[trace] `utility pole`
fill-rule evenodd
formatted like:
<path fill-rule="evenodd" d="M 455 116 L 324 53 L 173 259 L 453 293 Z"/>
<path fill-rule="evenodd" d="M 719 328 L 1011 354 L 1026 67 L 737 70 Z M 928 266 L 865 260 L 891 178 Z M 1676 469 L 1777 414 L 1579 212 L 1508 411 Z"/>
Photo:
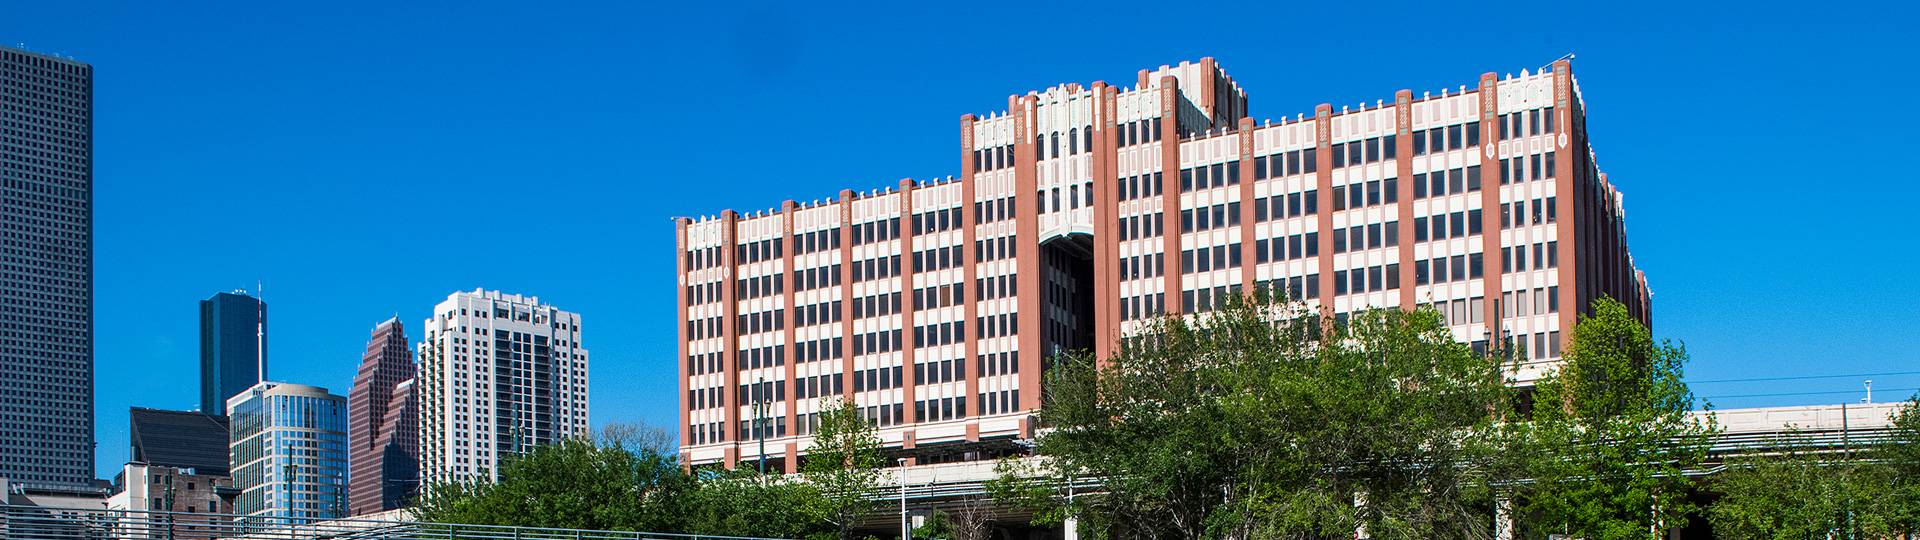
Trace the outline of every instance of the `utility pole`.
<path fill-rule="evenodd" d="M 899 496 L 901 525 L 901 540 L 911 540 L 911 528 L 907 506 L 907 489 L 906 474 L 907 458 L 897 458 L 898 467 L 897 479 L 900 486 Z"/>

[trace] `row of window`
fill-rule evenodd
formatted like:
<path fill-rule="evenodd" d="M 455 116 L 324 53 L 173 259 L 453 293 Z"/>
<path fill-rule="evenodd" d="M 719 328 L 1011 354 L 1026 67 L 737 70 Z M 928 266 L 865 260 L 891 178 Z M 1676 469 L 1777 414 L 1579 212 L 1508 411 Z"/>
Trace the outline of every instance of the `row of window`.
<path fill-rule="evenodd" d="M 1123 217 L 1119 219 L 1120 237 L 1121 241 L 1158 237 L 1164 234 L 1164 212 L 1155 212 L 1150 214 Z"/>
<path fill-rule="evenodd" d="M 736 359 L 738 369 L 742 370 L 781 366 L 785 365 L 784 345 L 772 345 L 738 351 Z"/>
<path fill-rule="evenodd" d="M 785 244 L 777 239 L 769 239 L 736 245 L 736 257 L 740 264 L 748 264 L 782 258 Z"/>
<path fill-rule="evenodd" d="M 913 230 L 915 235 L 946 231 L 959 228 L 962 224 L 961 208 L 955 207 L 946 209 L 932 211 L 913 214 Z"/>
<path fill-rule="evenodd" d="M 1411 132 L 1413 151 L 1416 156 L 1437 152 L 1460 149 L 1464 147 L 1477 147 L 1480 143 L 1480 126 L 1478 122 L 1465 123 Z"/>
<path fill-rule="evenodd" d="M 1261 263 L 1301 259 L 1318 255 L 1318 233 L 1304 233 L 1256 240 L 1256 261 Z"/>
<path fill-rule="evenodd" d="M 1157 119 L 1143 119 L 1116 125 L 1115 127 L 1118 131 L 1116 135 L 1118 146 L 1123 147 L 1162 140 L 1162 123 Z"/>
<path fill-rule="evenodd" d="M 1008 196 L 988 201 L 975 201 L 975 217 L 981 224 L 996 222 L 1013 218 L 1014 208 L 1014 202 L 1012 197 Z"/>
<path fill-rule="evenodd" d="M 1393 204 L 1397 202 L 1397 178 L 1387 178 L 1385 179 L 1348 184 L 1344 189 L 1337 187 L 1332 190 L 1335 211 L 1353 209 L 1384 204 Z"/>
<path fill-rule="evenodd" d="M 716 281 L 707 283 L 688 285 L 685 290 L 689 306 L 721 301 L 720 293 L 721 282 Z"/>
<path fill-rule="evenodd" d="M 1120 262 L 1122 269 L 1122 279 L 1127 280 L 1151 278 L 1164 276 L 1164 253 L 1154 253 L 1122 258 Z"/>
<path fill-rule="evenodd" d="M 1236 160 L 1227 162 L 1181 170 L 1181 192 L 1186 193 L 1201 189 L 1207 189 L 1237 185 L 1240 183 L 1240 162 Z"/>
<path fill-rule="evenodd" d="M 1500 117 L 1500 126 L 1502 140 L 1524 135 L 1530 136 L 1545 133 L 1550 134 L 1555 132 L 1554 107 L 1547 107 L 1528 111 L 1517 111 Z M 1526 133 L 1522 134 L 1523 128 Z"/>
<path fill-rule="evenodd" d="M 1315 273 L 1304 276 L 1296 276 L 1285 278 L 1279 278 L 1257 283 L 1255 287 L 1270 295 L 1284 294 L 1285 298 L 1295 300 L 1314 299 L 1319 297 L 1320 289 L 1319 274 Z"/>
<path fill-rule="evenodd" d="M 804 269 L 796 272 L 797 287 L 800 292 L 833 286 L 841 285 L 841 267 L 838 263 L 833 265 Z"/>
<path fill-rule="evenodd" d="M 978 370 L 982 377 L 1015 374 L 1020 371 L 1016 352 L 982 353 L 977 356 Z"/>
<path fill-rule="evenodd" d="M 1503 228 L 1515 227 L 1557 222 L 1557 197 L 1548 197 L 1541 199 L 1524 200 L 1501 204 L 1501 223 Z"/>
<path fill-rule="evenodd" d="M 1043 152 L 1039 159 L 1058 158 L 1063 156 L 1061 144 L 1062 133 L 1058 132 L 1047 134 L 1036 134 L 1035 147 Z M 1083 151 L 1091 151 L 1092 145 L 1092 128 L 1082 131 L 1078 128 L 1072 128 L 1066 133 L 1067 145 L 1067 155 L 1075 155 Z"/>
<path fill-rule="evenodd" d="M 796 346 L 796 362 L 801 364 L 818 361 L 838 359 L 842 358 L 842 337 L 833 337 L 799 342 Z"/>
<path fill-rule="evenodd" d="M 833 249 L 840 248 L 840 228 L 822 230 L 794 235 L 797 254 L 806 254 Z"/>
<path fill-rule="evenodd" d="M 1009 274 L 976 279 L 975 300 L 984 300 L 1010 297 L 1017 292 L 1017 274 Z"/>
<path fill-rule="evenodd" d="M 1062 200 L 1062 191 L 1060 187 L 1038 190 L 1037 199 L 1040 207 L 1038 211 L 1042 213 L 1078 209 L 1084 206 L 1089 207 L 1093 206 L 1093 191 L 1091 182 L 1071 184 L 1067 189 L 1065 204 Z"/>
<path fill-rule="evenodd" d="M 1330 148 L 1331 167 L 1336 168 L 1366 164 L 1395 159 L 1397 155 L 1396 135 L 1385 135 L 1387 136 L 1332 144 Z"/>
<path fill-rule="evenodd" d="M 755 313 L 741 314 L 737 316 L 737 323 L 736 330 L 740 335 L 783 330 L 785 326 L 784 321 L 784 308 L 778 308 L 774 310 Z"/>
<path fill-rule="evenodd" d="M 1274 177 L 1290 176 L 1298 174 L 1311 174 L 1317 171 L 1316 159 L 1317 149 L 1312 148 L 1262 156 L 1254 158 L 1255 176 L 1258 181 Z"/>
<path fill-rule="evenodd" d="M 1415 173 L 1414 178 L 1415 199 L 1419 199 L 1479 191 L 1481 187 L 1480 166 L 1473 165 L 1469 167 L 1423 173 Z"/>
<path fill-rule="evenodd" d="M 863 223 L 854 225 L 853 233 L 855 246 L 898 239 L 900 230 L 900 221 L 898 217 Z"/>
<path fill-rule="evenodd" d="M 1000 314 L 981 316 L 977 318 L 977 325 L 980 329 L 980 338 L 989 338 L 1013 335 L 1017 330 L 1017 313 Z"/>
<path fill-rule="evenodd" d="M 962 302 L 964 297 L 961 284 L 948 284 L 931 287 L 914 289 L 912 305 L 917 310 L 934 309 L 958 305 Z"/>
<path fill-rule="evenodd" d="M 914 346 L 923 347 L 938 346 L 964 342 L 966 337 L 964 321 L 957 321 L 918 326 L 914 328 Z"/>
<path fill-rule="evenodd" d="M 797 308 L 796 315 L 798 327 L 842 322 L 842 307 L 840 301 L 834 301 L 803 305 Z"/>
<path fill-rule="evenodd" d="M 1317 190 L 1310 189 L 1303 192 L 1297 192 L 1281 195 L 1277 194 L 1269 197 L 1258 199 L 1255 204 L 1255 218 L 1257 222 L 1305 216 L 1317 214 Z"/>
<path fill-rule="evenodd" d="M 1557 155 L 1554 151 L 1541 154 L 1534 154 L 1530 156 L 1501 159 L 1501 172 L 1500 181 L 1501 185 L 1531 180 L 1538 180 L 1555 177 L 1557 168 Z"/>
<path fill-rule="evenodd" d="M 1003 236 L 995 238 L 981 239 L 975 241 L 976 261 L 982 262 L 1005 259 L 1013 256 L 1013 250 L 1014 236 Z"/>
<path fill-rule="evenodd" d="M 1535 243 L 1531 245 L 1532 258 L 1528 258 L 1529 246 L 1507 247 L 1502 247 L 1502 272 L 1506 273 L 1527 271 L 1558 267 L 1557 240 L 1541 243 Z"/>
<path fill-rule="evenodd" d="M 687 401 L 691 410 L 696 410 L 719 407 L 723 398 L 721 394 L 721 388 L 717 387 L 711 388 L 703 388 L 689 389 Z"/>
<path fill-rule="evenodd" d="M 965 416 L 966 398 L 962 396 L 960 397 L 915 401 L 916 420 L 923 422 L 931 422 L 948 420 L 960 418 Z"/>
<path fill-rule="evenodd" d="M 1242 257 L 1239 242 L 1228 245 L 1216 246 L 1183 251 L 1181 262 L 1182 272 L 1187 274 L 1241 267 Z"/>
<path fill-rule="evenodd" d="M 855 319 L 871 317 L 877 317 L 896 314 L 900 312 L 900 292 L 891 292 L 857 298 L 854 301 L 854 315 Z"/>
<path fill-rule="evenodd" d="M 1400 277 L 1398 264 L 1388 264 L 1386 265 L 1351 269 L 1343 271 L 1335 271 L 1334 276 L 1336 294 L 1356 294 L 1399 289 Z"/>
<path fill-rule="evenodd" d="M 1353 226 L 1345 229 L 1336 229 L 1332 237 L 1335 254 L 1388 247 L 1397 247 L 1399 237 L 1397 221 L 1390 221 L 1383 224 L 1379 223 Z"/>
<path fill-rule="evenodd" d="M 1472 253 L 1467 255 L 1444 256 L 1431 259 L 1415 261 L 1416 285 L 1424 285 L 1484 278 L 1484 257 L 1482 253 Z"/>
<path fill-rule="evenodd" d="M 1429 217 L 1416 217 L 1414 226 L 1416 242 L 1420 242 L 1445 240 L 1451 238 L 1460 238 L 1482 234 L 1483 230 L 1482 217 L 1482 209 L 1473 209 L 1467 211 L 1436 215 Z"/>
<path fill-rule="evenodd" d="M 796 378 L 796 395 L 801 399 L 840 395 L 844 392 L 844 378 L 837 373 Z"/>
<path fill-rule="evenodd" d="M 744 406 L 762 403 L 780 402 L 785 400 L 785 385 L 779 380 L 772 381 L 761 381 L 739 385 L 736 394 L 736 406 Z"/>
<path fill-rule="evenodd" d="M 1229 295 L 1239 295 L 1241 292 L 1238 283 L 1231 286 L 1220 286 L 1183 291 L 1182 300 L 1183 313 L 1202 313 L 1209 312 L 1226 307 L 1229 301 Z"/>
<path fill-rule="evenodd" d="M 1240 205 L 1237 201 L 1194 209 L 1184 209 L 1181 213 L 1181 224 L 1183 233 L 1206 231 L 1240 225 Z"/>
<path fill-rule="evenodd" d="M 693 375 L 712 373 L 718 373 L 722 371 L 723 358 L 722 354 L 718 352 L 711 353 L 689 354 L 687 358 L 688 372 Z"/>
<path fill-rule="evenodd" d="M 719 257 L 720 251 L 718 246 L 687 251 L 684 255 L 685 260 L 684 265 L 688 271 L 702 270 L 719 266 L 722 262 Z"/>
<path fill-rule="evenodd" d="M 974 171 L 981 172 L 992 171 L 1012 166 L 1014 161 L 1014 147 L 1010 145 L 1002 145 L 975 151 L 973 153 Z"/>
<path fill-rule="evenodd" d="M 899 388 L 903 383 L 903 368 L 899 366 L 894 366 L 862 370 L 854 373 L 854 392 L 863 392 Z"/>
<path fill-rule="evenodd" d="M 1535 288 L 1530 291 L 1525 289 L 1503 292 L 1502 305 L 1507 307 L 1509 314 L 1502 317 L 1522 317 L 1536 315 L 1558 314 L 1560 310 L 1558 287 Z M 1555 356 L 1559 355 L 1556 349 Z"/>
<path fill-rule="evenodd" d="M 1119 201 L 1129 201 L 1137 199 L 1162 196 L 1164 192 L 1162 172 L 1152 172 L 1118 179 L 1119 194 Z"/>
<path fill-rule="evenodd" d="M 915 364 L 916 384 L 937 384 L 965 380 L 966 376 L 965 362 L 961 359 L 950 359 L 930 362 L 920 362 Z"/>
<path fill-rule="evenodd" d="M 1136 320 L 1156 316 L 1165 313 L 1166 306 L 1164 293 L 1154 293 L 1140 296 L 1124 298 L 1121 305 L 1123 320 Z"/>
<path fill-rule="evenodd" d="M 854 355 L 859 355 L 883 353 L 898 351 L 905 345 L 902 339 L 902 333 L 900 329 L 871 332 L 865 334 L 854 336 Z"/>
<path fill-rule="evenodd" d="M 736 297 L 741 300 L 746 300 L 781 294 L 784 288 L 784 281 L 779 274 L 769 275 L 736 280 Z"/>
<path fill-rule="evenodd" d="M 927 272 L 957 267 L 964 263 L 962 246 L 955 245 L 927 250 L 917 250 L 913 252 L 913 272 Z"/>
<path fill-rule="evenodd" d="M 898 276 L 900 272 L 900 255 L 887 256 L 853 262 L 853 274 L 852 279 L 856 282 L 893 277 Z"/>

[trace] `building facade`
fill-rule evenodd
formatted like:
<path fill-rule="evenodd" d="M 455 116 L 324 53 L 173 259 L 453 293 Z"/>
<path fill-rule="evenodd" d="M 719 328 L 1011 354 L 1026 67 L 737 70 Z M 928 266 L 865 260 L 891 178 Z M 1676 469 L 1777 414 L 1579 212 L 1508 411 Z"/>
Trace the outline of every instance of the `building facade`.
<path fill-rule="evenodd" d="M 580 316 L 540 302 L 538 298 L 477 289 L 453 294 L 434 308 L 434 316 L 423 324 L 425 339 L 417 345 L 420 377 L 412 387 L 419 403 L 420 457 L 423 482 L 496 479 L 500 457 L 564 439 L 589 435 L 588 351 L 581 345 Z"/>
<path fill-rule="evenodd" d="M 409 499 L 418 483 L 418 451 L 417 412 L 411 391 L 415 368 L 403 324 L 396 317 L 376 326 L 367 345 L 360 368 L 349 394 L 349 418 L 350 462 L 348 515 L 364 515 L 398 508 Z"/>
<path fill-rule="evenodd" d="M 228 399 L 245 391 L 265 380 L 267 367 L 266 308 L 263 301 L 242 291 L 218 293 L 200 302 L 201 411 L 224 416 Z"/>
<path fill-rule="evenodd" d="M 347 399 L 319 387 L 263 381 L 228 400 L 231 428 L 230 460 L 233 483 L 238 492 L 231 513 L 274 518 L 325 519 L 344 517 L 346 507 L 347 453 Z"/>
<path fill-rule="evenodd" d="M 8 256 L 0 276 L 0 366 L 0 422 L 0 476 L 32 488 L 85 489 L 92 485 L 94 456 L 93 371 L 93 189 L 92 106 L 93 72 L 91 66 L 71 59 L 0 47 L 0 154 L 0 247 Z"/>
<path fill-rule="evenodd" d="M 1087 349 L 1102 357 L 1156 315 L 1206 313 L 1232 295 L 1260 289 L 1283 293 L 1338 321 L 1361 309 L 1433 306 L 1443 314 L 1456 339 L 1483 350 L 1498 342 L 1526 355 L 1510 375 L 1514 384 L 1529 385 L 1556 362 L 1578 311 L 1602 294 L 1617 298 L 1648 320 L 1648 290 L 1626 249 L 1621 197 L 1598 168 L 1587 140 L 1584 104 L 1568 62 L 1517 76 L 1482 75 L 1474 84 L 1339 108 L 1326 104 L 1278 121 L 1249 118 L 1246 94 L 1213 60 L 1139 71 L 1132 86 L 1067 84 L 1008 98 L 1005 112 L 959 118 L 959 177 L 866 192 L 843 191 L 834 199 L 677 222 L 683 453 L 695 464 L 768 459 L 792 471 L 823 406 L 849 399 L 876 425 L 891 452 L 918 463 L 978 459 L 1020 450 L 1014 441 L 1031 437 L 1045 357 L 1067 350 Z"/>
<path fill-rule="evenodd" d="M 206 474 L 225 477 L 229 474 L 230 425 L 228 417 L 193 411 L 178 411 L 133 407 L 129 411 L 129 426 L 130 462 L 154 466 L 196 471 L 197 474 Z"/>

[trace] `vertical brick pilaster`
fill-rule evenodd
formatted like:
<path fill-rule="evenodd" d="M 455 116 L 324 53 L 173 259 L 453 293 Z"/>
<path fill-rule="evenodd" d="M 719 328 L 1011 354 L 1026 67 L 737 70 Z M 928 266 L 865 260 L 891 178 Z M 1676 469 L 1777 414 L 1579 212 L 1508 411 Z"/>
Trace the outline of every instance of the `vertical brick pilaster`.
<path fill-rule="evenodd" d="M 1395 97 L 1395 160 L 1397 183 L 1396 198 L 1399 202 L 1395 206 L 1398 234 L 1401 243 L 1396 249 L 1397 263 L 1400 269 L 1399 302 L 1402 310 L 1413 311 L 1418 305 L 1415 253 L 1414 204 L 1415 194 L 1413 178 L 1412 121 L 1412 94 L 1410 90 L 1403 89 L 1396 92 Z"/>
<path fill-rule="evenodd" d="M 915 410 L 916 388 L 919 381 L 915 374 L 917 349 L 921 345 L 916 336 L 916 307 L 914 303 L 917 291 L 914 282 L 919 269 L 914 266 L 914 242 L 915 238 L 913 197 L 916 184 L 911 178 L 900 180 L 898 196 L 900 227 L 899 243 L 903 262 L 900 279 L 900 285 L 903 297 L 900 316 L 902 333 L 901 343 L 902 381 L 902 409 L 905 419 L 896 418 L 902 425 L 919 421 Z"/>
<path fill-rule="evenodd" d="M 1334 284 L 1333 214 L 1334 210 L 1333 198 L 1331 150 L 1331 128 L 1332 106 L 1323 102 L 1315 107 L 1315 154 L 1316 166 L 1315 181 L 1319 210 L 1316 215 L 1317 221 L 1319 252 L 1317 259 L 1319 272 L 1319 291 L 1320 313 L 1326 319 L 1325 328 L 1331 329 L 1336 295 Z"/>
<path fill-rule="evenodd" d="M 854 403 L 855 373 L 854 350 L 854 325 L 855 281 L 853 275 L 855 235 L 854 237 L 853 207 L 856 195 L 852 190 L 842 190 L 838 198 L 841 273 L 845 278 L 841 287 L 841 326 L 842 346 L 840 351 L 842 367 L 841 382 L 842 387 L 841 398 L 845 403 Z"/>
<path fill-rule="evenodd" d="M 1021 410 L 1037 410 L 1040 405 L 1040 372 L 1044 356 L 1042 336 L 1046 320 L 1041 301 L 1045 279 L 1039 246 L 1037 176 L 1038 148 L 1034 142 L 1033 97 L 1010 97 L 1009 107 L 1014 124 L 1015 152 L 1015 241 L 1017 277 L 1017 299 L 1019 322 L 1017 330 L 1020 401 L 1018 405 Z"/>
<path fill-rule="evenodd" d="M 721 282 L 723 351 L 722 355 L 724 382 L 722 393 L 724 410 L 723 440 L 739 443 L 739 399 L 737 388 L 741 375 L 738 368 L 738 357 L 739 329 L 737 325 L 739 311 L 736 281 L 739 275 L 741 263 L 736 257 L 738 214 L 730 209 L 721 213 L 722 239 L 719 251 L 724 267 Z M 737 447 L 731 455 L 737 460 Z"/>
<path fill-rule="evenodd" d="M 1502 323 L 1499 319 L 1506 311 L 1503 306 L 1496 306 L 1502 298 L 1501 250 L 1500 197 L 1500 163 L 1497 150 L 1499 145 L 1498 89 L 1499 78 L 1496 73 L 1489 72 L 1480 75 L 1478 93 L 1480 112 L 1478 119 L 1482 147 L 1472 150 L 1477 154 L 1480 167 L 1482 220 L 1483 272 L 1483 319 L 1487 330 L 1486 337 L 1491 342 L 1499 340 L 1502 333 Z"/>
<path fill-rule="evenodd" d="M 692 445 L 692 430 L 690 424 L 690 413 L 692 404 L 689 398 L 691 372 L 689 368 L 690 341 L 692 337 L 689 332 L 687 287 L 689 283 L 687 262 L 687 229 L 690 223 L 689 219 L 683 217 L 675 219 L 676 250 L 674 254 L 676 264 L 677 330 L 679 335 L 676 361 L 679 377 L 678 385 L 680 406 L 678 431 L 680 435 L 680 444 L 683 448 Z"/>
<path fill-rule="evenodd" d="M 1256 245 L 1255 179 L 1253 162 L 1255 145 L 1254 138 L 1256 124 L 1252 119 L 1243 117 L 1238 121 L 1237 144 L 1237 153 L 1239 161 L 1240 243 L 1242 264 L 1239 269 L 1241 276 L 1240 283 L 1244 294 L 1250 295 L 1254 292 L 1258 265 Z"/>
<path fill-rule="evenodd" d="M 961 413 L 970 418 L 980 416 L 982 409 L 982 400 L 978 399 L 981 373 L 978 357 L 978 341 L 982 338 L 984 327 L 979 323 L 977 271 L 975 267 L 978 263 L 976 250 L 978 217 L 975 203 L 980 200 L 977 191 L 973 131 L 975 116 L 968 114 L 962 116 L 960 122 L 962 164 L 961 169 L 961 215 L 963 276 L 962 291 L 964 325 L 971 329 L 965 335 L 963 365 L 973 364 L 974 369 L 969 369 L 964 380 L 967 408 Z M 969 423 L 973 428 L 977 431 L 977 425 Z"/>
<path fill-rule="evenodd" d="M 1169 314 L 1182 313 L 1182 269 L 1180 265 L 1182 253 L 1180 162 L 1180 131 L 1178 103 L 1179 89 L 1178 78 L 1164 75 L 1160 80 L 1160 120 L 1163 138 L 1159 141 L 1162 161 L 1161 168 L 1164 178 L 1164 191 L 1162 198 L 1163 260 L 1165 312 Z"/>
<path fill-rule="evenodd" d="M 1089 128 L 1093 133 L 1088 151 L 1094 195 L 1093 214 L 1093 290 L 1095 309 L 1093 325 L 1095 359 L 1103 365 L 1112 357 L 1119 329 L 1118 237 L 1110 232 L 1117 230 L 1118 199 L 1116 195 L 1117 179 L 1117 156 L 1113 138 L 1115 90 L 1101 81 L 1092 84 L 1092 120 Z"/>
<path fill-rule="evenodd" d="M 797 245 L 794 235 L 798 204 L 791 200 L 785 200 L 782 205 L 780 216 L 781 222 L 783 301 L 783 341 L 782 358 L 785 379 L 783 383 L 785 397 L 782 401 L 785 408 L 785 419 L 790 433 L 797 433 L 797 410 L 798 394 L 796 385 L 798 348 L 796 343 L 797 307 L 795 300 L 796 283 L 795 256 Z"/>
<path fill-rule="evenodd" d="M 1559 218 L 1555 222 L 1558 261 L 1559 317 L 1562 344 L 1570 342 L 1577 314 L 1586 308 L 1577 290 L 1588 284 L 1579 280 L 1577 271 L 1578 265 L 1587 262 L 1580 258 L 1577 249 L 1576 228 L 1589 225 L 1582 221 L 1582 212 L 1577 212 L 1578 185 L 1582 180 L 1576 180 L 1575 163 L 1583 160 L 1586 146 L 1583 127 L 1575 126 L 1572 98 L 1572 79 L 1570 61 L 1562 59 L 1554 62 L 1552 75 L 1553 83 L 1555 126 L 1556 133 L 1553 137 L 1553 150 L 1556 154 L 1555 183 L 1556 209 Z"/>

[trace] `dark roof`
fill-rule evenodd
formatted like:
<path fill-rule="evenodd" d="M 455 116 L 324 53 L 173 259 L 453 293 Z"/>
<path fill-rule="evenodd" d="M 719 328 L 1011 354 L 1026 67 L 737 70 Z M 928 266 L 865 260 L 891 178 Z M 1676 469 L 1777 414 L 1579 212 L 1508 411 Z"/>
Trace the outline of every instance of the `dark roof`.
<path fill-rule="evenodd" d="M 132 407 L 130 411 L 130 424 L 131 460 L 152 465 L 195 469 L 198 474 L 229 475 L 229 417 L 188 411 L 175 411 Z"/>

